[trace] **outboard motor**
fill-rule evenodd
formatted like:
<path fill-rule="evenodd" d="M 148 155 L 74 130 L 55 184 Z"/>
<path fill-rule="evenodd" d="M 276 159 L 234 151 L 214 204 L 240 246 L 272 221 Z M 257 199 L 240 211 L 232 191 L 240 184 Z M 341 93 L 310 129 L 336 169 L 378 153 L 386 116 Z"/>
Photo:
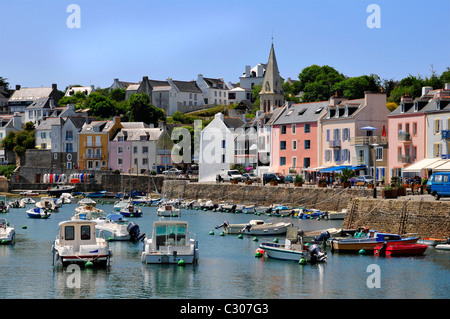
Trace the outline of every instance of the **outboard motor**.
<path fill-rule="evenodd" d="M 216 226 L 215 225 L 215 229 L 218 229 L 224 227 L 224 228 L 230 224 L 226 221 L 224 221 L 223 224 Z"/>
<path fill-rule="evenodd" d="M 322 242 L 328 240 L 330 237 L 330 233 L 328 231 L 324 231 L 320 233 L 319 236 L 316 237 L 315 236 L 314 241 L 318 242 Z"/>
<path fill-rule="evenodd" d="M 136 240 L 143 241 L 146 235 L 145 233 L 140 233 L 140 231 L 139 227 L 136 223 L 132 222 L 130 222 L 127 227 L 127 230 L 130 236 L 130 241 L 134 241 Z"/>
<path fill-rule="evenodd" d="M 320 262 L 325 262 L 327 258 L 326 252 L 321 251 L 320 247 L 318 245 L 314 244 L 308 247 L 309 257 L 310 255 L 310 261 L 311 263 Z"/>
<path fill-rule="evenodd" d="M 387 241 L 384 241 L 381 247 L 377 252 L 379 256 L 385 256 L 386 254 L 386 249 L 388 244 Z"/>

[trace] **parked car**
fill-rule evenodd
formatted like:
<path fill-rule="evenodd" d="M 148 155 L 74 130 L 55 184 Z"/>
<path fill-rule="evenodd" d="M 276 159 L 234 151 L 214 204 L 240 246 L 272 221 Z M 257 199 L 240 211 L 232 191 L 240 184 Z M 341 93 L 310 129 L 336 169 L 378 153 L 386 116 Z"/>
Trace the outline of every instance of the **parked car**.
<path fill-rule="evenodd" d="M 219 175 L 223 181 L 228 181 L 235 180 L 242 181 L 243 179 L 242 175 L 240 174 L 238 170 L 223 170 L 221 171 L 220 171 Z"/>
<path fill-rule="evenodd" d="M 268 183 L 273 180 L 275 180 L 279 183 L 284 183 L 285 181 L 285 177 L 280 173 L 266 173 L 264 174 L 263 175 L 263 184 Z"/>
<path fill-rule="evenodd" d="M 367 175 L 360 175 L 362 176 L 358 176 L 355 181 L 356 183 L 363 182 L 366 184 L 364 185 L 370 184 L 374 182 L 373 176 Z"/>
<path fill-rule="evenodd" d="M 163 171 L 163 174 L 166 175 L 178 175 L 182 174 L 182 171 L 176 168 L 170 168 L 169 170 Z"/>
<path fill-rule="evenodd" d="M 255 174 L 253 173 L 246 173 L 242 174 L 242 176 L 245 182 L 245 180 L 250 180 L 256 182 L 260 182 L 261 180 L 261 178 Z"/>
<path fill-rule="evenodd" d="M 430 190 L 432 195 L 434 196 L 436 200 L 438 200 L 442 197 L 450 197 L 450 172 L 441 172 L 437 173 L 433 173 L 429 180 L 431 180 L 431 186 Z"/>

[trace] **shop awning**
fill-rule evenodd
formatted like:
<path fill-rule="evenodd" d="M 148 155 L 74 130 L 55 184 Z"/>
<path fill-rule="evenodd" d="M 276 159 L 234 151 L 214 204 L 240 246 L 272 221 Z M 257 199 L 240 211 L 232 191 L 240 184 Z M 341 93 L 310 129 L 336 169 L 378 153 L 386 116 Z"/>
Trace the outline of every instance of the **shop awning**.
<path fill-rule="evenodd" d="M 439 165 L 432 168 L 434 172 L 435 171 L 450 171 L 450 160 L 442 160 L 439 162 L 444 162 Z"/>
<path fill-rule="evenodd" d="M 440 165 L 447 164 L 449 161 L 450 163 L 450 160 L 438 160 L 438 161 L 428 165 L 423 168 L 426 169 L 430 169 L 437 170 L 435 169 L 442 166 Z"/>
<path fill-rule="evenodd" d="M 325 173 L 342 172 L 340 171 L 345 168 L 349 168 L 352 166 L 345 165 L 347 166 L 335 166 L 326 168 L 319 171 L 319 173 Z"/>
<path fill-rule="evenodd" d="M 303 169 L 306 171 L 319 171 L 328 167 L 322 166 L 321 167 L 309 168 Z"/>
<path fill-rule="evenodd" d="M 426 158 L 424 159 L 419 161 L 406 167 L 406 168 L 402 170 L 405 172 L 419 172 L 423 169 L 426 169 L 426 167 L 440 161 L 440 159 L 438 158 Z"/>

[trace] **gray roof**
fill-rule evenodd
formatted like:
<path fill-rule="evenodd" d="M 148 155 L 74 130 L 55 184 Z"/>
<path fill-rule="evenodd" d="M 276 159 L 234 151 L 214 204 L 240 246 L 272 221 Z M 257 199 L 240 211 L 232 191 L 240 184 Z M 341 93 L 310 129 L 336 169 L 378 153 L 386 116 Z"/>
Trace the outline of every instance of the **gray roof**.
<path fill-rule="evenodd" d="M 34 101 L 33 103 L 26 107 L 27 110 L 34 109 L 50 108 L 50 102 L 49 104 L 50 98 L 48 97 L 43 97 L 45 98 L 40 98 Z"/>
<path fill-rule="evenodd" d="M 126 141 L 141 141 L 141 136 L 146 136 L 146 141 L 157 141 L 161 135 L 163 131 L 162 129 L 158 128 L 151 128 L 145 127 L 147 128 L 135 128 L 127 129 L 125 128 L 121 129 L 119 133 L 115 136 L 114 141 L 118 141 L 118 136 L 124 136 Z"/>
<path fill-rule="evenodd" d="M 273 125 L 284 124 L 302 123 L 311 122 L 316 122 L 326 111 L 329 101 L 322 101 L 320 102 L 303 103 L 297 104 L 293 104 L 289 107 L 285 109 L 281 115 L 274 121 Z"/>
<path fill-rule="evenodd" d="M 40 130 L 51 130 L 52 125 L 60 125 L 64 124 L 64 119 L 63 119 L 59 117 L 50 117 L 40 123 L 36 128 L 35 130 L 37 131 Z"/>
<path fill-rule="evenodd" d="M 220 79 L 208 78 L 203 78 L 204 80 L 210 88 L 223 89 L 228 89 L 224 81 Z"/>
<path fill-rule="evenodd" d="M 269 113 L 271 116 L 269 120 L 268 120 L 266 124 L 269 125 L 273 125 L 275 122 L 283 112 L 286 108 L 285 106 L 281 106 L 274 109 L 274 110 Z"/>
<path fill-rule="evenodd" d="M 54 89 L 51 87 L 41 87 L 39 88 L 20 88 L 19 90 L 15 90 L 10 99 L 10 101 L 33 101 L 42 98 L 49 97 Z"/>
<path fill-rule="evenodd" d="M 179 91 L 185 92 L 198 93 L 202 93 L 201 89 L 197 86 L 196 81 L 179 81 L 173 80 L 173 84 L 177 87 Z"/>
<path fill-rule="evenodd" d="M 429 97 L 422 97 L 414 100 L 410 100 L 402 101 L 399 106 L 388 115 L 389 116 L 408 114 L 421 113 L 425 112 L 438 111 L 436 106 L 437 100 Z M 415 109 L 415 103 L 417 103 L 418 109 Z M 441 104 L 441 110 L 443 107 Z"/>

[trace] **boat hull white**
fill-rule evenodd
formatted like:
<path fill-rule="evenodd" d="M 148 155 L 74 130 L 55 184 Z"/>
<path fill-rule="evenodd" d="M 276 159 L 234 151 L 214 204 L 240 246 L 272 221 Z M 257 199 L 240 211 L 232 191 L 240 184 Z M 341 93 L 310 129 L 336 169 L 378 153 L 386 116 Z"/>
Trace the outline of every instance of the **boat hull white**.
<path fill-rule="evenodd" d="M 286 248 L 285 245 L 277 244 L 264 243 L 260 244 L 260 248 L 262 248 L 267 256 L 274 259 L 284 260 L 291 261 L 298 261 L 302 258 L 307 258 L 309 253 L 305 250 L 301 249 L 301 245 L 291 245 L 291 248 Z M 299 250 L 292 247 L 298 246 Z"/>
<path fill-rule="evenodd" d="M 449 250 L 450 252 L 450 244 L 439 244 L 435 246 L 435 249 L 440 250 Z"/>

